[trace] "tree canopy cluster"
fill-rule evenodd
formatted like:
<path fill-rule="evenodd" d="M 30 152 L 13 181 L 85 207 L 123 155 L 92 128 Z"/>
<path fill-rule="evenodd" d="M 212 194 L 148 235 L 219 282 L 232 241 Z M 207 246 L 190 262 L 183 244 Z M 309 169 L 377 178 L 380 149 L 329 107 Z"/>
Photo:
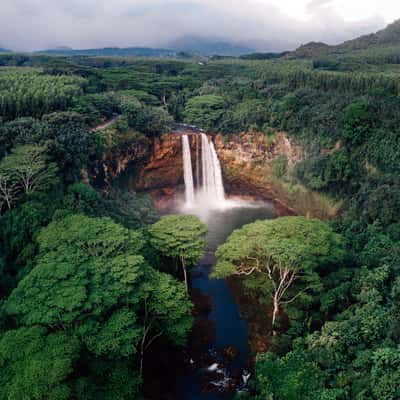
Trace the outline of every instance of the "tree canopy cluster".
<path fill-rule="evenodd" d="M 33 268 L 23 277 L 4 303 L 2 309 L 3 319 L 15 328 L 6 331 L 0 341 L 0 366 L 8 372 L 0 377 L 2 398 L 17 397 L 29 388 L 30 398 L 108 398 L 114 391 L 112 379 L 117 379 L 126 384 L 125 393 L 119 398 L 131 398 L 137 393 L 142 371 L 145 352 L 156 338 L 162 336 L 175 345 L 183 345 L 192 323 L 191 306 L 185 295 L 184 287 L 171 276 L 156 270 L 148 264 L 142 254 L 145 241 L 140 231 L 132 231 L 115 223 L 109 218 L 97 218 L 73 214 L 53 221 L 36 237 L 39 249 Z M 113 372 L 100 383 L 95 371 L 91 374 L 90 370 L 102 361 Z M 87 371 L 76 375 L 72 371 Z"/>

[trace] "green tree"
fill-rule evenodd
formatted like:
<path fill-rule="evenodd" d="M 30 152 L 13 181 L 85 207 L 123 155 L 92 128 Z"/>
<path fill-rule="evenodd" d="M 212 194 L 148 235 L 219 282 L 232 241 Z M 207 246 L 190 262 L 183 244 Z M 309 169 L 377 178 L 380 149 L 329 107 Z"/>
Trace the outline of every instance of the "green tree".
<path fill-rule="evenodd" d="M 257 221 L 233 232 L 228 239 L 226 243 L 219 247 L 216 252 L 217 260 L 213 273 L 213 277 L 223 277 L 234 275 L 249 276 L 253 274 L 261 274 L 265 276 L 268 282 L 273 306 L 272 321 L 273 327 L 280 308 L 295 301 L 300 296 L 306 296 L 307 293 L 320 290 L 321 286 L 321 278 L 316 269 L 327 263 L 339 261 L 344 255 L 343 239 L 326 224 L 317 220 L 308 220 L 303 217 L 284 217 L 273 220 Z"/>
<path fill-rule="evenodd" d="M 389 348 L 391 347 L 380 348 L 375 351 L 372 357 L 373 363 L 371 370 L 372 383 L 371 383 L 373 395 L 378 399 L 395 399 L 400 397 L 400 350 L 399 346 L 396 348 Z"/>
<path fill-rule="evenodd" d="M 365 140 L 369 133 L 371 129 L 372 125 L 370 107 L 366 99 L 362 98 L 354 101 L 349 105 L 348 105 L 343 114 L 343 136 L 349 143 L 357 145 L 361 143 Z"/>
<path fill-rule="evenodd" d="M 145 106 L 138 102 L 134 103 L 131 102 L 124 105 L 123 108 L 124 115 L 126 115 L 127 122 L 130 127 L 150 137 L 158 136 L 170 130 L 173 124 L 173 118 L 164 108 L 160 107 Z"/>
<path fill-rule="evenodd" d="M 7 319 L 11 318 L 19 326 L 41 326 L 53 332 L 61 332 L 78 338 L 81 348 L 77 370 L 93 372 L 87 376 L 85 372 L 77 381 L 71 383 L 79 398 L 85 398 L 82 393 L 100 393 L 105 396 L 116 384 L 118 375 L 125 382 L 129 380 L 138 384 L 140 375 L 124 364 L 129 360 L 134 365 L 140 365 L 141 372 L 145 352 L 159 336 L 163 336 L 173 345 L 183 345 L 192 324 L 191 303 L 186 297 L 184 285 L 171 277 L 150 267 L 140 253 L 144 244 L 142 233 L 129 230 L 115 223 L 110 218 L 94 218 L 73 214 L 52 222 L 38 234 L 39 253 L 36 259 L 36 264 L 11 293 L 2 308 Z M 107 377 L 102 380 L 91 368 L 105 360 L 115 364 L 114 372 L 107 369 Z M 121 398 L 129 398 L 135 390 L 130 383 Z"/>
<path fill-rule="evenodd" d="M 262 400 L 266 399 L 287 400 L 324 400 L 321 396 L 323 389 L 323 382 L 321 378 L 321 374 L 316 365 L 311 362 L 307 361 L 305 355 L 300 352 L 292 352 L 285 356 L 280 358 L 272 353 L 261 354 L 257 357 L 255 373 L 255 387 L 257 391 L 256 399 Z"/>
<path fill-rule="evenodd" d="M 35 144 L 39 144 L 42 138 L 46 136 L 48 127 L 47 124 L 40 120 L 29 117 L 25 118 L 19 118 L 0 125 L 0 158 L 8 154 L 13 147 L 18 145 Z"/>
<path fill-rule="evenodd" d="M 207 228 L 197 217 L 189 215 L 172 215 L 162 217 L 159 221 L 151 226 L 149 230 L 150 236 L 150 243 L 156 250 L 164 256 L 180 260 L 185 284 L 187 294 L 188 292 L 188 286 L 187 267 L 196 265 L 204 254 L 205 243 L 204 236 L 207 232 Z"/>
<path fill-rule="evenodd" d="M 5 204 L 8 210 L 11 210 L 12 206 L 18 201 L 19 196 L 18 183 L 10 176 L 9 172 L 0 172 L 0 214 Z"/>
<path fill-rule="evenodd" d="M 233 115 L 233 119 L 236 124 L 238 129 L 244 131 L 253 128 L 260 130 L 267 121 L 268 121 L 269 115 L 266 111 L 265 103 L 260 100 L 253 99 L 241 102 L 235 107 Z"/>
<path fill-rule="evenodd" d="M 75 336 L 62 332 L 48 333 L 44 327 L 23 327 L 16 330 L 11 330 L 3 334 L 0 339 L 0 366 L 1 370 L 0 379 L 0 399 L 9 399 L 66 400 L 71 396 L 70 389 L 66 381 L 73 371 L 73 366 L 79 355 L 79 341 Z"/>
<path fill-rule="evenodd" d="M 176 282 L 172 277 L 167 274 L 152 270 L 149 273 L 149 283 L 143 297 L 142 308 L 143 318 L 141 319 L 142 331 L 140 345 L 140 375 L 142 375 L 144 358 L 145 353 L 158 337 L 164 336 L 171 344 L 178 345 L 184 345 L 186 342 L 186 336 L 192 325 L 192 319 L 191 314 L 192 306 L 186 295 L 181 283 Z"/>
<path fill-rule="evenodd" d="M 30 194 L 39 191 L 44 191 L 56 183 L 56 167 L 54 163 L 47 163 L 46 148 L 39 146 L 25 145 L 19 146 L 13 149 L 10 155 L 6 156 L 0 163 L 0 173 L 3 177 L 7 177 L 10 183 L 14 182 L 24 194 Z"/>
<path fill-rule="evenodd" d="M 102 202 L 103 212 L 106 216 L 110 216 L 115 221 L 131 229 L 137 229 L 143 226 L 157 222 L 158 216 L 154 208 L 151 197 L 147 195 L 113 189 Z"/>
<path fill-rule="evenodd" d="M 372 269 L 360 268 L 352 282 L 352 293 L 356 301 L 342 312 L 336 315 L 334 320 L 325 322 L 322 329 L 296 341 L 293 350 L 281 358 L 272 356 L 272 362 L 261 359 L 261 373 L 258 382 L 260 390 L 273 388 L 273 394 L 283 393 L 290 388 L 285 380 L 279 381 L 279 377 L 291 376 L 292 372 L 309 370 L 311 375 L 315 373 L 324 389 L 322 393 L 326 396 L 322 398 L 346 400 L 350 398 L 365 398 L 377 400 L 389 400 L 396 399 L 399 393 L 398 354 L 398 324 L 396 318 L 399 312 L 398 301 L 399 286 L 396 280 L 391 291 L 387 286 L 391 281 L 389 268 L 385 266 Z M 313 387 L 304 387 L 307 391 L 302 395 L 306 398 L 313 398 Z M 291 359 L 298 360 L 288 369 L 287 361 Z M 296 387 L 293 381 L 291 386 Z"/>
<path fill-rule="evenodd" d="M 80 371 L 79 375 L 75 381 L 71 383 L 73 396 L 79 400 L 112 400 L 116 399 L 120 400 L 140 399 L 139 391 L 141 380 L 140 376 L 134 368 L 130 359 L 116 360 L 97 357 L 87 360 L 84 371 Z"/>
<path fill-rule="evenodd" d="M 207 130 L 212 130 L 214 131 L 218 129 L 218 125 L 223 115 L 225 108 L 225 101 L 221 96 L 211 95 L 192 97 L 187 103 L 184 112 L 185 121 L 196 125 Z"/>
<path fill-rule="evenodd" d="M 99 136 L 88 130 L 81 115 L 71 112 L 59 112 L 44 116 L 43 119 L 48 125 L 48 131 L 46 136 L 42 137 L 41 143 L 47 147 L 49 159 L 56 163 L 66 182 L 73 183 L 80 179 L 82 169 L 87 168 L 97 159 L 101 158 L 101 149 Z"/>
<path fill-rule="evenodd" d="M 138 254 L 143 243 L 140 233 L 130 231 L 114 223 L 108 218 L 90 218 L 79 215 L 72 215 L 60 221 L 55 221 L 39 234 L 38 239 L 40 253 L 37 265 L 19 284 L 9 297 L 5 305 L 6 313 L 13 315 L 24 325 L 40 325 L 66 327 L 76 323 L 84 323 L 89 316 L 100 316 L 109 311 L 128 296 L 132 295 L 138 286 L 145 267 L 144 259 Z"/>

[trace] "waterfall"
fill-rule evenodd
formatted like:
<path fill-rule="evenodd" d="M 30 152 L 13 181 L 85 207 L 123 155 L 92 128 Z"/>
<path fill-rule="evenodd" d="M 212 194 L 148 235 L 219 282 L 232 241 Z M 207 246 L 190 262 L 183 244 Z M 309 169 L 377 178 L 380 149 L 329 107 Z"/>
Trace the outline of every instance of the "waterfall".
<path fill-rule="evenodd" d="M 185 185 L 185 189 L 186 205 L 190 207 L 194 204 L 195 200 L 194 190 L 193 177 L 191 158 L 191 152 L 188 137 L 187 135 L 183 135 L 182 138 L 183 160 L 184 178 Z"/>
<path fill-rule="evenodd" d="M 225 200 L 225 195 L 222 176 L 221 168 L 220 164 L 213 142 L 208 140 L 207 134 L 201 133 L 202 145 L 202 161 L 203 183 L 203 192 L 206 197 L 211 201 L 215 203 L 222 202 Z"/>
<path fill-rule="evenodd" d="M 196 187 L 198 188 L 200 185 L 200 158 L 199 154 L 200 150 L 199 143 L 199 135 L 196 135 Z"/>
<path fill-rule="evenodd" d="M 188 136 L 182 135 L 183 162 L 184 170 L 185 193 L 186 201 L 186 206 L 190 208 L 198 203 L 207 208 L 207 204 L 211 208 L 225 206 L 225 193 L 220 162 L 213 143 L 206 134 L 202 133 L 196 136 L 196 182 L 197 192 L 194 191 L 194 183 L 191 158 L 191 151 Z M 201 139 L 201 157 L 200 152 L 199 139 Z M 200 180 L 200 160 L 201 162 L 201 183 Z"/>

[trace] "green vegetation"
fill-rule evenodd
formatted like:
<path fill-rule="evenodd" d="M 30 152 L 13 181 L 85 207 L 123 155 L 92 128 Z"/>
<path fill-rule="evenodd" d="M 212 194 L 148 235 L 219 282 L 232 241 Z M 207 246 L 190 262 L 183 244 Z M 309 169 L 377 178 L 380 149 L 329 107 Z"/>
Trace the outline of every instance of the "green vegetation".
<path fill-rule="evenodd" d="M 214 95 L 205 95 L 192 98 L 188 101 L 184 111 L 185 120 L 193 124 L 203 127 L 208 130 L 214 130 L 220 126 L 220 122 L 224 111 L 224 101 L 223 97 Z"/>
<path fill-rule="evenodd" d="M 307 301 L 309 297 L 315 296 L 322 288 L 321 277 L 322 271 L 316 271 L 317 267 L 321 268 L 330 263 L 340 262 L 344 255 L 343 240 L 329 228 L 329 226 L 317 220 L 308 220 L 303 217 L 285 217 L 270 221 L 258 221 L 233 232 L 225 244 L 219 247 L 216 253 L 217 257 L 217 263 L 213 273 L 214 277 L 223 277 L 234 275 L 253 277 L 259 282 L 264 282 L 265 287 L 260 290 L 264 293 L 268 292 L 273 304 L 272 319 L 272 325 L 274 328 L 280 309 L 286 304 L 292 303 L 297 299 L 303 302 Z"/>
<path fill-rule="evenodd" d="M 126 140 L 148 140 L 170 129 L 173 119 L 156 99 L 146 92 L 101 92 L 96 89 L 102 85 L 96 73 L 86 73 L 81 76 L 61 72 L 43 64 L 43 69 L 7 68 L 0 70 L 0 337 L 0 368 L 6 372 L 0 376 L 0 398 L 59 399 L 99 399 L 114 398 L 117 391 L 119 399 L 137 398 L 142 386 L 147 354 L 161 339 L 164 346 L 183 346 L 192 324 L 192 306 L 187 298 L 184 285 L 171 275 L 161 271 L 168 262 L 158 260 L 148 239 L 148 228 L 159 219 L 148 197 L 114 188 L 104 197 L 93 188 L 92 176 L 108 145 L 120 145 Z M 103 132 L 92 131 L 90 127 L 119 115 L 112 144 L 105 143 Z"/>
<path fill-rule="evenodd" d="M 75 98 L 81 95 L 84 82 L 83 78 L 62 76 L 50 76 L 41 74 L 35 71 L 19 71 L 10 69 L 3 71 L 0 75 L 0 117 L 10 120 L 22 116 L 30 116 L 39 117 L 52 111 L 62 110 L 72 105 Z"/>
<path fill-rule="evenodd" d="M 169 216 L 158 219 L 147 196 L 112 188 L 106 193 L 96 191 L 100 163 L 107 151 L 120 149 L 125 145 L 147 145 L 178 122 L 195 123 L 201 128 L 228 136 L 243 131 L 257 130 L 268 135 L 282 129 L 304 148 L 305 159 L 292 166 L 284 156 L 274 160 L 268 179 L 280 191 L 301 203 L 301 210 L 310 205 L 335 211 L 320 215 L 332 219 L 340 203 L 342 212 L 329 224 L 296 216 L 257 222 L 234 232 L 217 253 L 216 276 L 242 275 L 245 296 L 273 322 L 268 353 L 258 355 L 250 393 L 241 396 L 256 399 L 331 400 L 363 399 L 390 400 L 400 398 L 399 256 L 400 242 L 400 102 L 398 22 L 385 31 L 333 48 L 316 42 L 281 57 L 257 54 L 241 59 L 214 59 L 204 63 L 176 60 L 0 54 L 0 373 L 0 399 L 139 399 L 146 384 L 148 354 L 165 346 L 184 346 L 192 324 L 192 307 L 187 295 L 187 268 L 196 264 L 203 254 L 206 227 L 193 216 Z M 112 119 L 114 123 L 105 130 L 93 128 Z"/>
<path fill-rule="evenodd" d="M 129 230 L 115 223 L 110 218 L 95 218 L 74 214 L 54 221 L 41 231 L 37 238 L 39 250 L 32 270 L 23 277 L 2 307 L 4 317 L 18 327 L 16 331 L 7 331 L 1 341 L 0 362 L 9 372 L 2 382 L 1 397 L 8 398 L 28 385 L 28 381 L 22 382 L 22 387 L 16 384 L 26 373 L 41 379 L 34 384 L 42 393 L 29 392 L 39 398 L 68 398 L 72 395 L 81 398 L 88 398 L 79 394 L 82 385 L 92 390 L 94 376 L 84 374 L 74 378 L 70 375 L 75 370 L 90 370 L 91 363 L 100 361 L 114 363 L 116 373 L 128 363 L 137 366 L 138 372 L 133 368 L 126 378 L 138 383 L 142 374 L 145 352 L 161 334 L 174 345 L 183 345 L 192 322 L 191 305 L 186 299 L 183 285 L 167 275 L 150 267 L 141 254 L 145 243 L 141 232 Z M 17 345 L 22 356 L 14 355 L 12 351 Z M 105 393 L 108 382 L 102 382 Z M 50 367 L 53 374 L 46 375 Z M 51 390 L 40 389 L 41 385 Z M 47 349 L 44 354 L 41 348 Z"/>
<path fill-rule="evenodd" d="M 154 248 L 164 256 L 173 259 L 178 259 L 181 265 L 187 294 L 188 294 L 188 286 L 187 267 L 194 266 L 197 264 L 204 254 L 205 244 L 204 236 L 207 231 L 207 227 L 199 221 L 197 217 L 188 215 L 180 216 L 164 216 L 149 229 L 150 237 L 150 242 Z"/>

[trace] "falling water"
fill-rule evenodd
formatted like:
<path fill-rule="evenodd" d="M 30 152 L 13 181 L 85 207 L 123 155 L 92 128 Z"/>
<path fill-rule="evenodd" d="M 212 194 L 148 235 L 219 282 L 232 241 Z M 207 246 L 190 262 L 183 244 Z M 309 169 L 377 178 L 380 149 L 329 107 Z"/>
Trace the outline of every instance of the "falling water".
<path fill-rule="evenodd" d="M 188 137 L 187 135 L 183 135 L 182 138 L 183 158 L 184 174 L 186 205 L 190 207 L 193 205 L 195 201 L 193 177 L 191 158 L 191 152 Z"/>
<path fill-rule="evenodd" d="M 221 167 L 213 142 L 208 138 L 206 134 L 202 133 L 196 136 L 196 184 L 197 192 L 194 191 L 194 180 L 192 167 L 190 143 L 187 135 L 182 135 L 183 160 L 186 204 L 186 207 L 191 208 L 201 203 L 202 208 L 210 209 L 223 207 L 226 206 L 225 195 Z M 199 143 L 201 139 L 201 156 L 200 149 Z M 200 160 L 201 162 L 201 175 L 200 172 Z"/>
<path fill-rule="evenodd" d="M 198 135 L 196 135 L 196 187 L 198 188 L 200 185 L 200 149 L 199 140 L 200 136 Z"/>
<path fill-rule="evenodd" d="M 202 143 L 202 155 L 203 191 L 204 195 L 212 202 L 217 204 L 225 201 L 225 194 L 220 163 L 212 141 L 209 141 L 206 134 L 202 133 L 201 135 Z"/>

